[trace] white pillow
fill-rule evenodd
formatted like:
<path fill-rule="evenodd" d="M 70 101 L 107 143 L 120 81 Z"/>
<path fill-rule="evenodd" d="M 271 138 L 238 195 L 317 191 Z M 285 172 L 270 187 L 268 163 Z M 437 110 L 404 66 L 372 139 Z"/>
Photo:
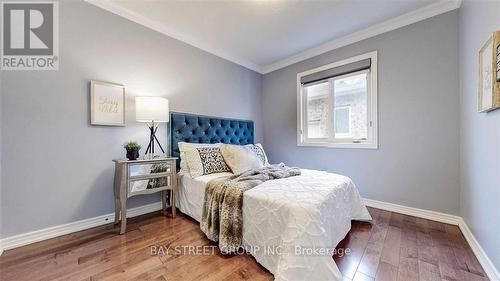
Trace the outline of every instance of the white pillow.
<path fill-rule="evenodd" d="M 245 171 L 252 169 L 258 168 L 264 166 L 256 153 L 247 146 L 235 145 L 231 145 L 223 145 L 220 149 L 224 158 L 224 159 L 234 174 L 239 174 Z"/>
<path fill-rule="evenodd" d="M 222 172 L 230 172 L 231 170 L 227 165 L 220 151 L 221 143 L 212 144 L 179 142 L 178 144 L 181 158 L 181 169 L 185 162 L 190 174 L 193 178 L 207 174 Z"/>
<path fill-rule="evenodd" d="M 262 165 L 266 166 L 269 165 L 268 159 L 263 147 L 260 143 L 256 143 L 258 144 L 251 144 L 245 145 L 245 146 L 254 152 L 260 160 L 262 164 Z"/>
<path fill-rule="evenodd" d="M 186 159 L 185 158 L 184 152 L 180 152 L 180 172 L 183 174 L 189 174 L 189 170 Z"/>

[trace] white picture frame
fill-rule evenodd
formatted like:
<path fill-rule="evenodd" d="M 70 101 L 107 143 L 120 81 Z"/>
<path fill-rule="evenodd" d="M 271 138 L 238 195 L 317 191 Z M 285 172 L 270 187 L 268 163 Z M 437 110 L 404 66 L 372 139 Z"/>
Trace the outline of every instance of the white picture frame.
<path fill-rule="evenodd" d="M 494 87 L 494 77 L 496 76 L 496 72 L 493 68 L 492 61 L 492 55 L 494 54 L 493 43 L 493 39 L 494 38 L 490 37 L 480 50 L 479 53 L 479 67 L 478 108 L 478 112 L 486 112 L 494 109 L 493 99 Z"/>
<path fill-rule="evenodd" d="M 113 83 L 94 80 L 90 80 L 90 121 L 91 125 L 106 126 L 126 126 L 126 104 L 125 87 L 120 84 Z"/>

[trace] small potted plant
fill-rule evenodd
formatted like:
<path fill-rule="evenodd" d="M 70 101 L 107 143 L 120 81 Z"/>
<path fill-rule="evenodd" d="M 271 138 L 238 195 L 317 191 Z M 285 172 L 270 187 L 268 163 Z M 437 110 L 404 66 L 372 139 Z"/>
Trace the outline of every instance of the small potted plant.
<path fill-rule="evenodd" d="M 139 156 L 139 151 L 141 147 L 141 145 L 140 145 L 136 142 L 128 141 L 130 142 L 127 142 L 122 146 L 126 149 L 127 153 L 126 155 L 129 160 L 136 160 Z"/>

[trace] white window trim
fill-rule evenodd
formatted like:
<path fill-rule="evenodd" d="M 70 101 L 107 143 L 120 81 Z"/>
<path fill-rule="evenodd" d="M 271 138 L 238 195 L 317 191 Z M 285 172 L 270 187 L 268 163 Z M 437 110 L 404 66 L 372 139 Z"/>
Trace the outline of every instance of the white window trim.
<path fill-rule="evenodd" d="M 304 136 L 304 142 L 306 143 L 319 142 L 328 142 L 330 141 L 329 137 L 325 138 L 319 138 L 309 139 L 305 136 L 308 136 L 308 127 L 303 128 Z M 307 112 L 308 102 L 307 104 L 306 98 L 306 94 L 304 93 L 303 92 L 301 102 L 303 102 L 305 111 Z M 328 96 L 329 102 L 329 108 L 333 107 L 332 106 L 331 93 L 331 88 L 329 88 L 328 92 L 329 92 Z M 332 118 L 327 119 L 328 127 L 332 127 Z M 304 114 L 303 124 L 307 123 L 308 122 L 307 117 L 306 118 Z"/>
<path fill-rule="evenodd" d="M 342 148 L 378 149 L 378 98 L 377 69 L 378 65 L 377 61 L 378 53 L 376 50 L 371 52 L 367 53 L 319 67 L 302 72 L 297 74 L 297 145 L 300 146 L 319 147 Z M 319 139 L 313 142 L 305 140 L 305 127 L 304 129 L 305 115 L 302 104 L 304 101 L 304 95 L 302 92 L 301 77 L 314 73 L 347 64 L 366 59 L 371 58 L 370 79 L 368 85 L 370 88 L 370 94 L 368 97 L 369 108 L 368 112 L 369 124 L 371 121 L 371 125 L 368 131 L 368 138 L 366 141 L 332 142 L 331 140 Z"/>

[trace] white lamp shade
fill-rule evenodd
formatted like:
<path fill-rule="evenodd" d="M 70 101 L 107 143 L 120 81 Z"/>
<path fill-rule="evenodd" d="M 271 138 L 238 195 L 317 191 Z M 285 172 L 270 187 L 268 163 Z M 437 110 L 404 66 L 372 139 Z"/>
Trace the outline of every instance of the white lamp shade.
<path fill-rule="evenodd" d="M 159 122 L 169 122 L 169 110 L 168 101 L 166 98 L 158 97 L 135 97 L 136 121 L 141 122 L 152 122 L 150 121 Z"/>

